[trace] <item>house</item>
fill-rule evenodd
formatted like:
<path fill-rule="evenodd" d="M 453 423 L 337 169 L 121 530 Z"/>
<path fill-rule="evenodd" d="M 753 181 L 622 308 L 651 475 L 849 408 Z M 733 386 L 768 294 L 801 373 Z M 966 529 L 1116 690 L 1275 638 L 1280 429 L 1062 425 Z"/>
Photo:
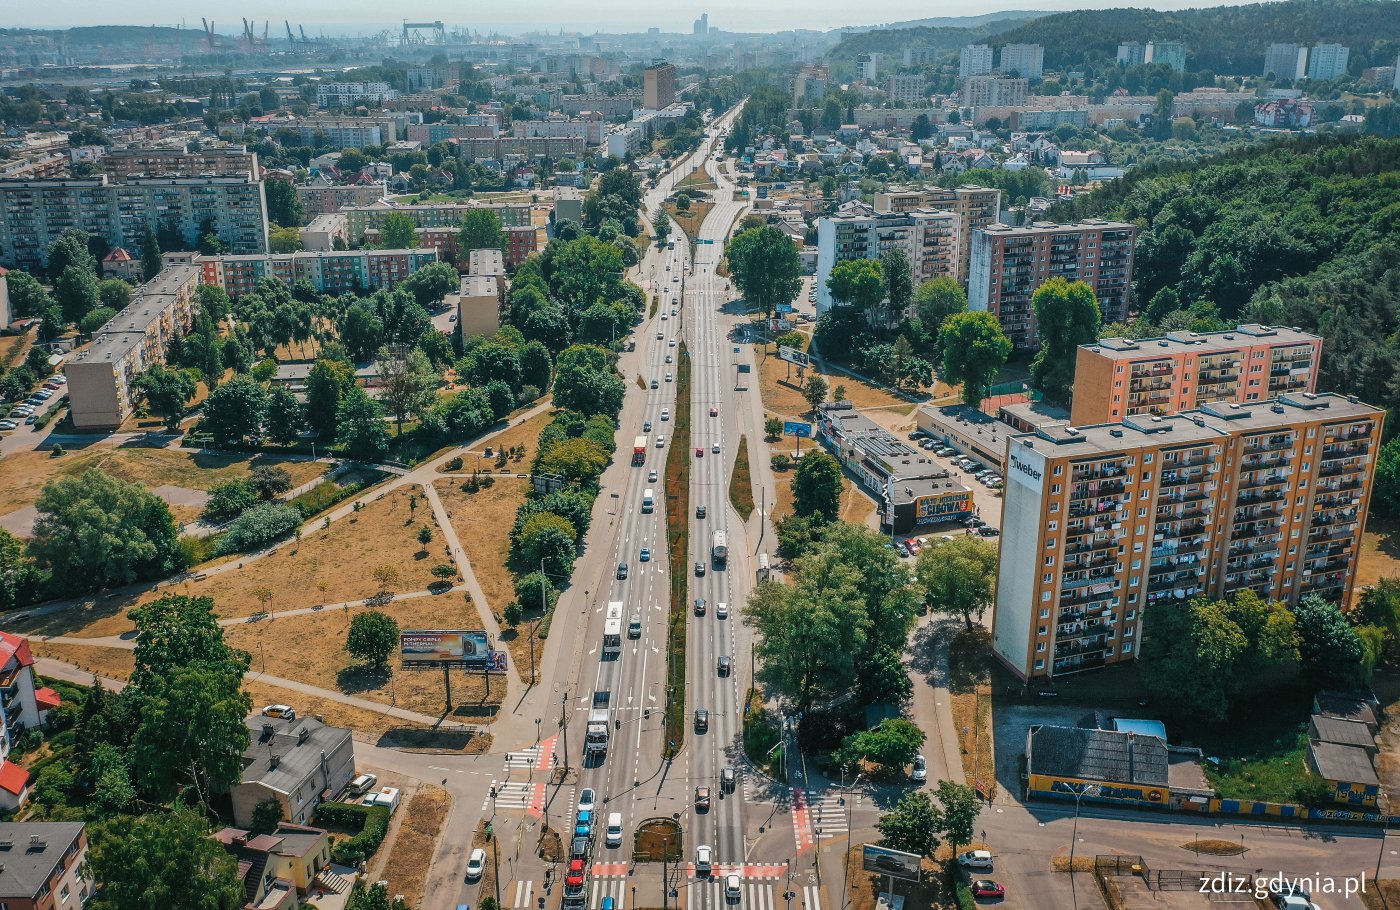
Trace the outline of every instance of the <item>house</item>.
<path fill-rule="evenodd" d="M 352 779 L 355 772 L 353 741 L 349 730 L 329 726 L 313 718 L 299 717 L 292 719 L 255 716 L 246 719 L 251 735 L 250 744 L 244 752 L 241 780 L 230 791 L 234 823 L 244 828 L 251 826 L 254 809 L 261 802 L 271 799 L 279 803 L 284 817 L 296 824 L 308 823 L 320 803 L 339 794 Z"/>
<path fill-rule="evenodd" d="M 0 822 L 0 906 L 10 910 L 34 910 L 55 908 L 82 908 L 94 892 L 94 882 L 83 872 L 88 844 L 84 824 L 80 822 Z"/>
<path fill-rule="evenodd" d="M 1058 164 L 1063 169 L 1078 169 L 1096 167 L 1107 164 L 1107 159 L 1102 152 L 1095 150 L 1083 151 L 1061 150 L 1058 155 Z"/>
<path fill-rule="evenodd" d="M 111 277 L 120 278 L 135 282 L 140 282 L 143 276 L 141 259 L 132 256 L 127 250 L 121 247 L 115 247 L 102 259 L 102 269 L 104 277 Z"/>
<path fill-rule="evenodd" d="M 34 659 L 25 637 L 0 631 L 0 708 L 0 780 L 0 810 L 13 811 L 23 805 L 28 796 L 29 772 L 8 759 L 9 754 L 17 738 L 27 730 L 41 728 L 48 712 L 60 704 L 60 698 L 54 690 L 44 687 L 36 688 L 33 672 Z"/>
<path fill-rule="evenodd" d="M 296 910 L 300 905 L 299 899 L 307 896 L 313 888 L 339 892 L 348 889 L 350 883 L 342 876 L 330 871 L 331 838 L 327 830 L 280 821 L 272 834 L 254 835 L 245 830 L 229 827 L 212 834 L 213 838 L 238 860 L 238 872 L 244 887 L 247 908 L 258 910 Z"/>
<path fill-rule="evenodd" d="M 1024 171 L 1030 167 L 1030 163 L 1027 157 L 1024 153 L 1019 153 L 1009 158 L 1002 162 L 1001 169 L 1012 172 Z"/>

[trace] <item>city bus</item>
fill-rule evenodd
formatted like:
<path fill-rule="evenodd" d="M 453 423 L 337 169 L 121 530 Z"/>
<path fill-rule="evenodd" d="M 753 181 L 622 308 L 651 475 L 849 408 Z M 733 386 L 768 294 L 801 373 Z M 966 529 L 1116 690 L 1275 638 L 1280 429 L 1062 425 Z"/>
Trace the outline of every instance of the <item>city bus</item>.
<path fill-rule="evenodd" d="M 607 609 L 603 638 L 603 655 L 605 659 L 610 656 L 620 655 L 622 644 L 623 618 L 623 602 L 610 602 Z"/>

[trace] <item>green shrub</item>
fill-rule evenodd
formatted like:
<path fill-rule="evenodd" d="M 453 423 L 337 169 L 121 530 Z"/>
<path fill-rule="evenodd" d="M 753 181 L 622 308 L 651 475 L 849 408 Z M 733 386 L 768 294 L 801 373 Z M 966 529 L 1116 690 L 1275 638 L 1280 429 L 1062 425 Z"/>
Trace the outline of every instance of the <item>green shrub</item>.
<path fill-rule="evenodd" d="M 248 510 L 231 522 L 214 547 L 214 555 L 223 555 L 255 549 L 290 535 L 300 526 L 302 514 L 295 506 L 285 504 L 265 503 Z"/>
<path fill-rule="evenodd" d="M 390 817 L 389 808 L 382 806 L 367 806 L 335 802 L 323 802 L 317 807 L 316 814 L 317 824 L 358 831 L 349 839 L 337 842 L 332 849 L 332 860 L 337 863 L 354 866 L 374 855 L 386 836 Z"/>

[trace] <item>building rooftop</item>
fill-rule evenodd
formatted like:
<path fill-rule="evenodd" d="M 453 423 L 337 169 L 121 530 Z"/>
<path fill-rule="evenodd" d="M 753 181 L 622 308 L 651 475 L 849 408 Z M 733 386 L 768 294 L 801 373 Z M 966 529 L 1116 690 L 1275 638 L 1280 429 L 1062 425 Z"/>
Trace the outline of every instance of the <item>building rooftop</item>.
<path fill-rule="evenodd" d="M 1312 740 L 1309 744 L 1309 759 L 1319 776 L 1327 780 L 1370 786 L 1380 786 L 1369 752 L 1365 749 L 1355 746 Z"/>
<path fill-rule="evenodd" d="M 1063 231 L 1076 231 L 1086 228 L 1117 230 L 1131 230 L 1136 227 L 1130 223 L 1097 219 L 1085 219 L 1079 222 L 1067 223 L 1059 223 L 1040 221 L 1024 226 L 1013 226 L 998 222 L 982 229 L 987 236 L 1024 236 Z"/>
<path fill-rule="evenodd" d="M 1168 787 L 1169 762 L 1166 742 L 1155 736 L 1140 736 L 1132 733 L 1086 728 L 1036 725 L 1029 732 L 1029 772 L 1057 777 L 1154 787 Z"/>
<path fill-rule="evenodd" d="M 471 251 L 468 255 L 468 275 L 502 275 L 505 271 L 505 260 L 503 251 L 496 249 L 479 249 Z"/>
<path fill-rule="evenodd" d="M 1310 720 L 1318 740 L 1337 744 L 1354 746 L 1370 749 L 1375 749 L 1375 737 L 1365 723 L 1315 713 Z"/>
<path fill-rule="evenodd" d="M 251 742 L 243 754 L 242 783 L 258 782 L 273 790 L 290 794 L 319 767 L 323 755 L 338 750 L 351 735 L 349 730 L 328 726 L 312 718 L 302 717 L 291 720 L 253 715 L 245 720 L 251 734 Z"/>
<path fill-rule="evenodd" d="M 1315 696 L 1314 703 L 1315 712 L 1324 716 L 1360 722 L 1373 729 L 1378 726 L 1378 716 L 1373 704 L 1365 699 L 1335 692 L 1323 692 Z"/>
<path fill-rule="evenodd" d="M 1086 349 L 1115 359 L 1140 360 L 1184 352 L 1205 353 L 1216 351 L 1229 351 L 1254 344 L 1310 344 L 1319 340 L 1318 336 L 1294 328 L 1274 327 L 1258 324 L 1242 324 L 1232 331 L 1206 333 L 1184 332 L 1171 332 L 1163 336 L 1137 340 L 1122 338 L 1104 338 L 1093 344 L 1080 346 Z"/>
<path fill-rule="evenodd" d="M 82 834 L 85 825 L 80 822 L 0 822 L 0 899 L 33 899 L 48 883 L 54 870 L 60 863 L 68 850 Z"/>
<path fill-rule="evenodd" d="M 200 272 L 195 265 L 176 265 L 162 270 L 155 278 L 138 288 L 130 303 L 99 330 L 93 344 L 73 358 L 72 362 L 80 364 L 103 363 L 116 364 L 132 350 L 145 342 L 150 325 L 166 313 L 183 287 L 197 280 Z"/>
<path fill-rule="evenodd" d="M 500 295 L 500 285 L 495 275 L 465 275 L 461 277 L 459 293 L 462 298 L 478 298 L 489 297 L 496 300 Z"/>
<path fill-rule="evenodd" d="M 31 666 L 35 663 L 26 637 L 14 633 L 0 632 L 0 669 L 8 665 L 11 659 L 17 659 L 20 667 Z"/>
<path fill-rule="evenodd" d="M 999 417 L 1013 419 L 1034 426 L 1068 423 L 1070 414 L 1068 410 L 1043 401 L 1031 401 L 1027 400 L 1003 405 L 998 408 Z"/>

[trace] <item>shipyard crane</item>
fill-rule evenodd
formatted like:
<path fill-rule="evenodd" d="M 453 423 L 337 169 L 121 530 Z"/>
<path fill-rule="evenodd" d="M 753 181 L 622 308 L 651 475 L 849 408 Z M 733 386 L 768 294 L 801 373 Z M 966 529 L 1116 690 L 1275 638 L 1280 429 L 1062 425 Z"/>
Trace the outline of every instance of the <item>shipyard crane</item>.
<path fill-rule="evenodd" d="M 201 18 L 208 43 L 209 51 L 212 53 L 215 49 L 215 42 L 214 23 L 202 17 Z"/>

